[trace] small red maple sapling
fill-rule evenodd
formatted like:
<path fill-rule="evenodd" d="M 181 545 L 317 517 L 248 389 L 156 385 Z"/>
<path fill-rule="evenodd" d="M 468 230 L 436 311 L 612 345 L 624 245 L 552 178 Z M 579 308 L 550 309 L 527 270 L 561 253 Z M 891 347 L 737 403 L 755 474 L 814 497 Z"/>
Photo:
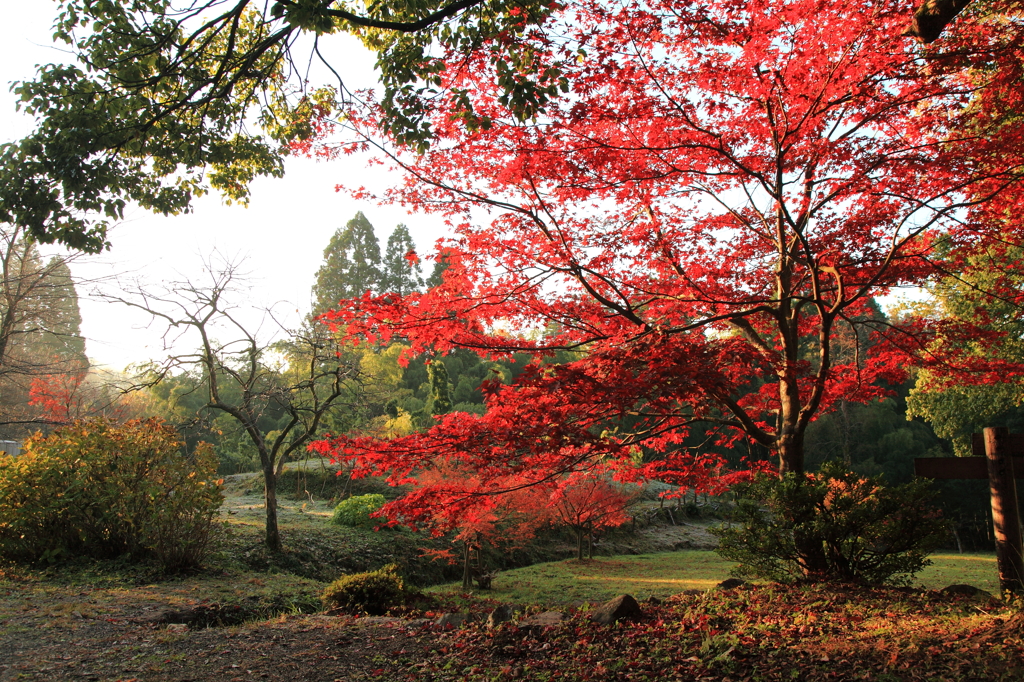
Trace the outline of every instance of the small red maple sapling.
<path fill-rule="evenodd" d="M 629 521 L 630 517 L 626 512 L 626 508 L 633 499 L 624 489 L 601 477 L 576 473 L 570 475 L 562 486 L 552 494 L 550 504 L 554 512 L 555 522 L 568 526 L 575 531 L 577 543 L 577 560 L 584 559 L 584 538 L 588 539 L 587 550 L 588 558 L 593 558 L 593 548 L 594 534 L 604 529 L 619 526 Z"/>
<path fill-rule="evenodd" d="M 100 415 L 116 420 L 124 419 L 129 408 L 124 402 L 111 399 L 101 387 L 90 385 L 86 380 L 86 372 L 65 372 L 40 376 L 32 378 L 29 394 L 29 405 L 41 410 L 37 419 L 43 422 L 53 424 L 67 424 L 77 420 Z"/>
<path fill-rule="evenodd" d="M 936 323 L 887 320 L 872 309 L 872 298 L 924 282 L 942 270 L 942 256 L 994 236 L 976 208 L 1019 191 L 1024 147 L 1020 133 L 971 111 L 989 83 L 968 78 L 935 47 L 925 48 L 902 34 L 908 8 L 901 2 L 791 0 L 629 1 L 617 4 L 584 0 L 556 9 L 546 26 L 494 38 L 532 45 L 531 64 L 505 63 L 484 48 L 442 71 L 430 123 L 438 141 L 422 155 L 381 142 L 407 180 L 384 199 L 446 216 L 457 234 L 445 246 L 444 283 L 423 293 L 355 299 L 324 318 L 352 339 L 403 337 L 416 351 L 472 348 L 485 355 L 531 352 L 538 360 L 515 386 L 489 386 L 486 415 L 445 415 L 430 431 L 389 442 L 341 437 L 319 447 L 367 472 L 389 473 L 397 483 L 438 462 L 454 463 L 476 482 L 457 493 L 439 486 L 420 486 L 401 510 L 415 516 L 415 505 L 471 508 L 490 494 L 547 482 L 601 465 L 625 481 L 654 476 L 699 489 L 724 471 L 720 458 L 683 449 L 691 424 L 711 424 L 725 445 L 744 439 L 774 453 L 780 472 L 804 472 L 804 434 L 811 421 L 840 401 L 869 401 L 887 393 L 926 346 Z M 532 120 L 519 120 L 502 93 L 525 70 L 557 78 L 567 93 Z M 977 50 L 987 19 L 958 19 L 959 47 Z M 379 139 L 378 111 L 353 112 L 349 126 L 366 140 Z M 576 358 L 555 366 L 544 359 L 561 350 Z"/>
<path fill-rule="evenodd" d="M 470 589 L 475 579 L 482 588 L 489 588 L 491 573 L 485 563 L 485 555 L 488 550 L 510 553 L 525 546 L 540 528 L 550 523 L 552 513 L 548 507 L 548 488 L 529 485 L 485 496 L 472 505 L 410 505 L 410 499 L 401 499 L 390 503 L 380 510 L 380 515 L 406 519 L 406 511 L 412 511 L 419 524 L 425 525 L 438 534 L 453 530 L 452 542 L 461 546 L 461 558 L 463 565 L 463 588 Z M 435 491 L 442 490 L 453 500 L 468 496 L 479 484 L 478 478 L 442 464 L 426 469 L 414 478 L 414 485 Z M 456 562 L 456 558 L 449 550 L 427 552 L 436 558 Z"/>

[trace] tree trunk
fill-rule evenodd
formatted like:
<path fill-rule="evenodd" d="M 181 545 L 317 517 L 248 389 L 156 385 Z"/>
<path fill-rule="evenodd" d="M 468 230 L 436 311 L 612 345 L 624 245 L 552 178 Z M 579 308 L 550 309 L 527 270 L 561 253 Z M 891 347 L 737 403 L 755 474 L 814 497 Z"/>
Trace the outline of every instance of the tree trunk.
<path fill-rule="evenodd" d="M 583 543 L 584 535 L 584 529 L 582 525 L 576 527 L 577 543 L 577 560 L 582 561 L 584 552 L 583 553 L 584 541 Z"/>
<path fill-rule="evenodd" d="M 789 406 L 785 395 L 783 395 L 783 409 L 780 415 L 778 433 L 776 440 L 776 448 L 779 460 L 779 470 L 780 476 L 787 473 L 804 474 L 804 431 L 798 428 L 798 411 L 796 405 Z"/>
<path fill-rule="evenodd" d="M 266 525 L 266 543 L 271 552 L 281 552 L 283 548 L 279 532 L 277 512 L 277 497 L 276 493 L 277 481 L 276 473 L 273 466 L 264 466 L 263 472 L 265 487 Z"/>
<path fill-rule="evenodd" d="M 471 549 L 470 544 L 467 540 L 464 544 L 464 556 L 463 579 L 463 589 L 468 590 L 472 588 L 471 554 Z"/>
<path fill-rule="evenodd" d="M 804 469 L 803 432 L 798 430 L 794 418 L 792 424 L 786 424 L 784 419 L 780 421 L 780 433 L 778 443 L 780 477 L 790 473 L 804 478 Z M 809 578 L 826 575 L 828 571 L 828 561 L 824 550 L 822 538 L 799 532 L 794 534 L 794 546 L 805 576 Z M 798 519 L 790 519 L 795 522 L 810 521 L 811 519 Z M 813 510 L 807 510 L 808 514 L 813 514 Z"/>

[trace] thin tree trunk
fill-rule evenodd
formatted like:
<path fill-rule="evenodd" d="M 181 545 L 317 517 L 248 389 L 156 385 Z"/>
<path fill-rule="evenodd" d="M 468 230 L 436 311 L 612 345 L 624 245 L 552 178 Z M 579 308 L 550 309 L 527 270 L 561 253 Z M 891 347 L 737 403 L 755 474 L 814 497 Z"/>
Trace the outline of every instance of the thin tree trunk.
<path fill-rule="evenodd" d="M 281 552 L 283 548 L 279 532 L 277 512 L 277 480 L 275 471 L 273 466 L 264 466 L 263 471 L 265 486 L 266 528 L 266 543 L 269 549 L 274 552 Z"/>
<path fill-rule="evenodd" d="M 471 551 L 470 544 L 467 540 L 464 544 L 464 559 L 463 582 L 463 589 L 467 590 L 472 588 L 471 557 Z"/>

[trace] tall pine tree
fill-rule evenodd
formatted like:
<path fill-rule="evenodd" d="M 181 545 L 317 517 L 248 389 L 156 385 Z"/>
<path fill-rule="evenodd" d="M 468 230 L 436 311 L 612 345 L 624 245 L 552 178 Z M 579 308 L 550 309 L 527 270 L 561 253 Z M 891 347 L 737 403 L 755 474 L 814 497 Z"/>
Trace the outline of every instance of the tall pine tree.
<path fill-rule="evenodd" d="M 313 290 L 313 316 L 319 315 L 330 310 L 337 308 L 339 300 L 362 296 L 367 291 L 381 293 L 382 276 L 380 247 L 372 225 L 362 212 L 357 212 L 354 218 L 335 232 L 324 252 L 324 262 L 318 271 Z"/>
<path fill-rule="evenodd" d="M 422 272 L 418 259 L 410 258 L 410 254 L 415 254 L 415 246 L 407 227 L 403 224 L 399 224 L 392 233 L 388 240 L 383 261 L 382 274 L 380 289 L 381 293 L 390 292 L 404 296 L 421 288 L 423 284 Z"/>
<path fill-rule="evenodd" d="M 446 250 L 442 250 L 436 255 L 435 264 L 430 276 L 426 279 L 426 287 L 430 289 L 443 284 L 443 277 L 444 273 L 448 268 L 450 264 L 450 253 Z"/>

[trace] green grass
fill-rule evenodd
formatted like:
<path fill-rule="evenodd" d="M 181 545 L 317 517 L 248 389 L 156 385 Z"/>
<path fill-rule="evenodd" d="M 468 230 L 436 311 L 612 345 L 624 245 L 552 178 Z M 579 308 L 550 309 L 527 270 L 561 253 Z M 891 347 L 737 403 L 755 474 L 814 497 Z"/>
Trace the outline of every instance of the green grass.
<path fill-rule="evenodd" d="M 914 585 L 919 584 L 929 589 L 941 589 L 952 584 L 968 584 L 995 594 L 999 594 L 997 566 L 994 554 L 966 554 L 944 553 L 930 556 L 933 564 L 915 576 Z"/>
<path fill-rule="evenodd" d="M 707 590 L 728 577 L 735 564 L 722 559 L 712 551 L 691 550 L 678 552 L 604 558 L 580 562 L 574 560 L 546 563 L 500 573 L 495 579 L 492 590 L 479 594 L 504 602 L 553 606 L 600 601 L 625 593 L 640 599 L 652 596 L 662 599 L 687 590 Z M 940 589 L 954 583 L 967 583 L 996 594 L 998 585 L 994 556 L 975 554 L 938 554 L 931 557 L 933 564 L 916 576 L 913 584 L 928 589 Z M 461 591 L 461 584 L 454 583 L 430 588 L 435 592 L 456 593 Z"/>
<path fill-rule="evenodd" d="M 627 592 L 640 599 L 652 596 L 663 598 L 691 589 L 706 590 L 727 578 L 734 564 L 709 551 L 690 550 L 678 552 L 602 558 L 580 562 L 575 560 L 546 563 L 499 573 L 486 596 L 505 602 L 557 605 L 586 601 L 602 601 Z M 432 587 L 433 591 L 456 592 L 461 590 L 461 583 Z"/>

